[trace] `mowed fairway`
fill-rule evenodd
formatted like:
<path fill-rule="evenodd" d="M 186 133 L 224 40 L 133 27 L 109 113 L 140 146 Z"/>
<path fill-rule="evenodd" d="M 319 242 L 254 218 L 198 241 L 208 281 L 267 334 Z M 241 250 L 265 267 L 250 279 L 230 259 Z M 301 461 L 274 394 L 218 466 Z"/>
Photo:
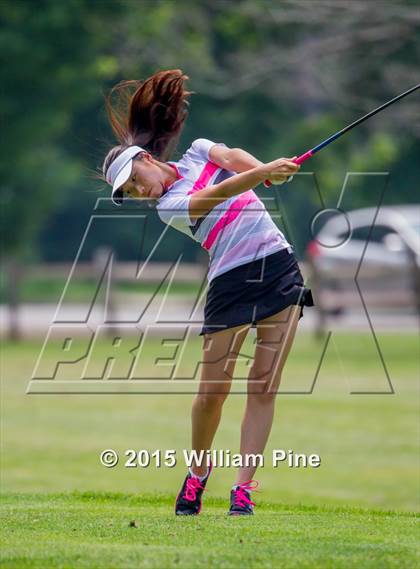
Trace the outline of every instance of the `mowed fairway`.
<path fill-rule="evenodd" d="M 339 508 L 260 504 L 257 517 L 233 518 L 226 516 L 226 504 L 220 499 L 211 498 L 207 500 L 205 512 L 194 518 L 176 518 L 170 513 L 173 505 L 172 497 L 152 494 L 137 496 L 122 494 L 86 494 L 65 495 L 9 495 L 3 500 L 4 529 L 7 540 L 2 549 L 3 567 L 129 568 L 173 568 L 177 567 L 200 568 L 273 567 L 318 569 L 407 567 L 411 569 L 416 566 L 416 546 L 415 520 L 414 514 Z"/>
<path fill-rule="evenodd" d="M 189 448 L 191 394 L 127 395 L 25 395 L 42 342 L 26 342 L 19 346 L 3 345 L 2 372 L 2 500 L 3 536 L 2 559 L 4 567 L 278 567 L 414 567 L 416 563 L 416 514 L 419 503 L 417 480 L 418 432 L 418 356 L 416 335 L 380 334 L 377 338 L 395 394 L 389 394 L 389 383 L 370 334 L 335 334 L 330 342 L 312 394 L 301 394 L 310 390 L 324 346 L 300 331 L 283 375 L 282 391 L 299 393 L 278 395 L 275 423 L 265 455 L 266 463 L 257 473 L 261 491 L 253 496 L 258 505 L 254 518 L 232 519 L 226 516 L 229 491 L 235 476 L 235 468 L 216 468 L 206 490 L 202 514 L 196 519 L 177 519 L 173 514 L 173 502 L 186 470 L 181 449 Z M 239 452 L 240 424 L 246 396 L 233 393 L 227 400 L 214 448 Z M 124 450 L 131 449 L 176 449 L 178 462 L 175 468 L 124 468 Z M 274 448 L 321 455 L 321 467 L 314 469 L 271 467 L 271 453 Z M 117 450 L 121 459 L 117 467 L 108 469 L 100 465 L 99 453 L 108 447 Z M 188 365 L 200 356 L 201 341 L 197 339 L 189 346 Z M 244 348 L 237 375 L 243 374 L 251 348 L 252 338 Z"/>

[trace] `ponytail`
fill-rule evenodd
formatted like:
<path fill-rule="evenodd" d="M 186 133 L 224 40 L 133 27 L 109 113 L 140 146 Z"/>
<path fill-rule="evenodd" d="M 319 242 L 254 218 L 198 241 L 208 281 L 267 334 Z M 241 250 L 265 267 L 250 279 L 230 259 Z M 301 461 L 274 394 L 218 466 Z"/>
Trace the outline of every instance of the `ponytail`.
<path fill-rule="evenodd" d="M 112 129 L 122 148 L 133 145 L 137 145 L 145 149 L 157 159 L 166 161 L 174 150 L 188 113 L 186 108 L 188 104 L 187 100 L 191 93 L 185 89 L 184 85 L 188 77 L 178 69 L 158 72 L 143 82 L 134 80 L 120 82 L 112 89 L 105 101 L 107 113 Z"/>

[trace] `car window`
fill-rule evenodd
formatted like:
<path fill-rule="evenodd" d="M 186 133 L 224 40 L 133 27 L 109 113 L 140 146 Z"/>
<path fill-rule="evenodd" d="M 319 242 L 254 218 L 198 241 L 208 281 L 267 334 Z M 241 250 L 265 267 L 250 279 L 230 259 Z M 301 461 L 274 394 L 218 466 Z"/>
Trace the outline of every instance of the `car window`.
<path fill-rule="evenodd" d="M 369 242 L 378 243 L 382 243 L 385 236 L 390 233 L 394 232 L 390 227 L 382 225 L 375 225 L 372 229 L 370 225 L 355 227 L 352 232 L 351 241 L 356 240 L 366 242 L 369 237 Z M 343 238 L 345 238 L 345 234 L 343 232 Z"/>

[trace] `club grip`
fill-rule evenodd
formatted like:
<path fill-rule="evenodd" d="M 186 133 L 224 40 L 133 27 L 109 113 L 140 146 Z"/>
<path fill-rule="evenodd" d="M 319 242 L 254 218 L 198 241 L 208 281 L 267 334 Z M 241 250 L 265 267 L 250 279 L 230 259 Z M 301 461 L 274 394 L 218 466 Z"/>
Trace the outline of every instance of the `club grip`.
<path fill-rule="evenodd" d="M 313 154 L 312 150 L 310 150 L 293 160 L 293 162 L 299 165 L 301 164 L 312 156 Z M 269 180 L 265 180 L 264 182 L 264 186 L 268 188 L 272 186 L 272 184 Z"/>
<path fill-rule="evenodd" d="M 312 157 L 313 153 L 312 150 L 310 150 L 295 159 L 293 162 L 299 165 L 311 157 Z"/>

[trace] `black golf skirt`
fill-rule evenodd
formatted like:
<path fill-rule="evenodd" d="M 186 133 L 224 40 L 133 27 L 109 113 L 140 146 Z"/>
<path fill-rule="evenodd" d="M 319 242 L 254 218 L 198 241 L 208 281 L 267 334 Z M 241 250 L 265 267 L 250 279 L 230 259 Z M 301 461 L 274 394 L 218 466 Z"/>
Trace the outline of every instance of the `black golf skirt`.
<path fill-rule="evenodd" d="M 236 267 L 214 278 L 210 283 L 204 311 L 204 322 L 200 335 L 208 334 L 248 323 L 255 326 L 258 321 L 273 315 L 292 305 L 301 305 L 299 320 L 303 315 L 303 306 L 314 306 L 311 289 L 305 287 L 303 278 L 291 246 L 257 260 Z"/>

